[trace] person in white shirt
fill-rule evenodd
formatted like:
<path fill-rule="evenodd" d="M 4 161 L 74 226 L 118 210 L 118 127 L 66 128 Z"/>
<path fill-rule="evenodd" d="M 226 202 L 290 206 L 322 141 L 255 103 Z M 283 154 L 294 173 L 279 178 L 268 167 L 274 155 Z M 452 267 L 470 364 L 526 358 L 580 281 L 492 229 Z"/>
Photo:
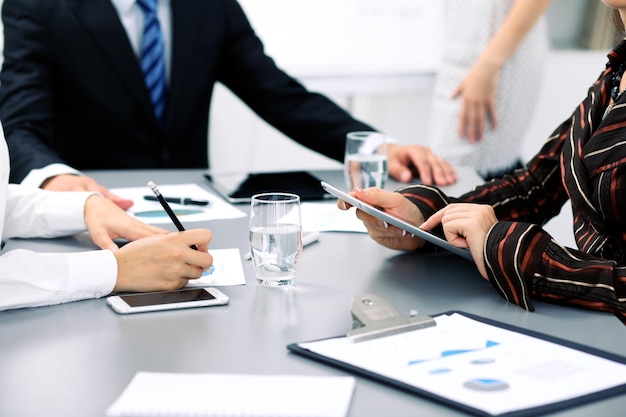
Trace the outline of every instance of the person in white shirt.
<path fill-rule="evenodd" d="M 181 288 L 191 279 L 199 278 L 212 264 L 213 260 L 207 249 L 212 236 L 208 229 L 198 229 L 175 233 L 136 220 L 108 199 L 91 192 L 56 192 L 9 183 L 9 156 L 3 130 L 0 125 L 0 234 L 3 242 L 10 238 L 54 237 L 88 231 L 95 244 L 102 249 L 73 253 L 40 253 L 20 249 L 0 252 L 0 310 L 57 304 L 84 299 L 101 297 L 112 292 L 169 290 Z M 132 241 L 119 249 L 113 239 L 126 239 Z M 191 249 L 191 245 L 196 245 L 198 250 Z"/>

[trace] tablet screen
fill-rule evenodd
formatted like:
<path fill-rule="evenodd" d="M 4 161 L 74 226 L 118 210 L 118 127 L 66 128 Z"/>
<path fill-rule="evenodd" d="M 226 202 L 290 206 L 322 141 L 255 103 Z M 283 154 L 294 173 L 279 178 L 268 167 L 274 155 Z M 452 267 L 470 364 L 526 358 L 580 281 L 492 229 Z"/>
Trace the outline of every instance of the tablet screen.
<path fill-rule="evenodd" d="M 218 174 L 208 173 L 204 175 L 209 182 L 209 185 L 231 203 L 240 203 L 249 202 L 253 195 L 268 192 L 285 192 L 299 195 L 302 201 L 320 200 L 331 197 L 322 187 L 319 179 L 310 173 L 305 171 L 285 171 L 281 172 L 241 173 L 226 173 Z"/>

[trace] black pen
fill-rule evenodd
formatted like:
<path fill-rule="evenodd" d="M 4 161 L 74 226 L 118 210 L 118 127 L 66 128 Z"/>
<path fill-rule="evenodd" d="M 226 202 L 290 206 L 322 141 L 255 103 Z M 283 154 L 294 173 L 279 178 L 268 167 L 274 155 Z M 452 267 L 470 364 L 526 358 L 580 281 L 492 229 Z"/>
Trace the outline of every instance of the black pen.
<path fill-rule="evenodd" d="M 197 200 L 192 198 L 170 197 L 163 197 L 166 202 L 171 203 L 186 205 L 192 205 L 205 206 L 209 205 L 209 200 Z M 149 201 L 158 201 L 157 197 L 150 195 L 146 195 L 142 198 Z"/>
<path fill-rule="evenodd" d="M 154 182 L 149 181 L 147 185 L 154 193 L 157 200 L 162 206 L 176 227 L 180 232 L 185 231 L 183 226 L 167 202 L 159 191 Z M 196 250 L 199 248 L 195 245 L 192 245 L 191 248 Z"/>

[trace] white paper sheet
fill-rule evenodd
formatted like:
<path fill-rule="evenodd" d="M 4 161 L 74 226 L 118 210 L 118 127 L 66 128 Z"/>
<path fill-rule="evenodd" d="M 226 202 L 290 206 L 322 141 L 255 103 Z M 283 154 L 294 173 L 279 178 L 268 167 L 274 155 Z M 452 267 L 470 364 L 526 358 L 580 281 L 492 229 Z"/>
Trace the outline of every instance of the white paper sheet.
<path fill-rule="evenodd" d="M 120 396 L 109 408 L 105 414 L 109 417 L 136 416 L 156 416 L 167 417 L 174 416 L 289 417 L 342 417 L 346 415 L 350 404 L 355 382 L 353 377 L 327 377 L 283 375 L 203 374 L 190 374 L 139 372 Z"/>
<path fill-rule="evenodd" d="M 171 208 L 182 223 L 220 219 L 229 219 L 245 217 L 245 213 L 210 191 L 196 184 L 156 184 L 162 196 L 185 197 L 201 200 L 208 200 L 210 204 L 205 206 L 170 204 Z M 136 187 L 114 188 L 110 191 L 120 196 L 133 200 L 134 204 L 127 212 L 139 220 L 152 224 L 166 224 L 172 222 L 158 201 L 146 201 L 143 196 L 154 195 L 147 185 L 143 187 Z"/>
<path fill-rule="evenodd" d="M 301 203 L 301 209 L 302 227 L 303 231 L 318 231 L 323 232 L 327 231 L 334 232 L 351 232 L 366 233 L 367 230 L 361 221 L 356 216 L 354 208 L 347 211 L 341 210 L 336 206 L 336 199 L 331 202 L 307 202 Z"/>
<path fill-rule="evenodd" d="M 195 280 L 190 280 L 187 286 L 190 287 L 200 286 L 204 287 L 225 286 L 245 285 L 246 283 L 239 249 L 235 248 L 231 249 L 209 249 L 209 253 L 213 256 L 213 266 L 211 270 L 204 273 L 202 277 Z"/>

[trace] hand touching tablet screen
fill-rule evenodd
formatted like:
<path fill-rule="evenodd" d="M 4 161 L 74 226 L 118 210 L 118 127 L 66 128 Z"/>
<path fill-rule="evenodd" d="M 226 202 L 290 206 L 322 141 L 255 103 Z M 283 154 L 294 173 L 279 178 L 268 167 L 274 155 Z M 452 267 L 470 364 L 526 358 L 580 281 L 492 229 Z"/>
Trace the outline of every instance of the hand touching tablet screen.
<path fill-rule="evenodd" d="M 466 248 L 459 248 L 452 245 L 444 239 L 396 217 L 364 202 L 359 200 L 352 196 L 323 181 L 321 183 L 323 189 L 329 193 L 349 203 L 353 206 L 377 218 L 404 230 L 412 234 L 438 246 L 463 257 L 469 260 L 473 260 L 470 251 Z"/>

